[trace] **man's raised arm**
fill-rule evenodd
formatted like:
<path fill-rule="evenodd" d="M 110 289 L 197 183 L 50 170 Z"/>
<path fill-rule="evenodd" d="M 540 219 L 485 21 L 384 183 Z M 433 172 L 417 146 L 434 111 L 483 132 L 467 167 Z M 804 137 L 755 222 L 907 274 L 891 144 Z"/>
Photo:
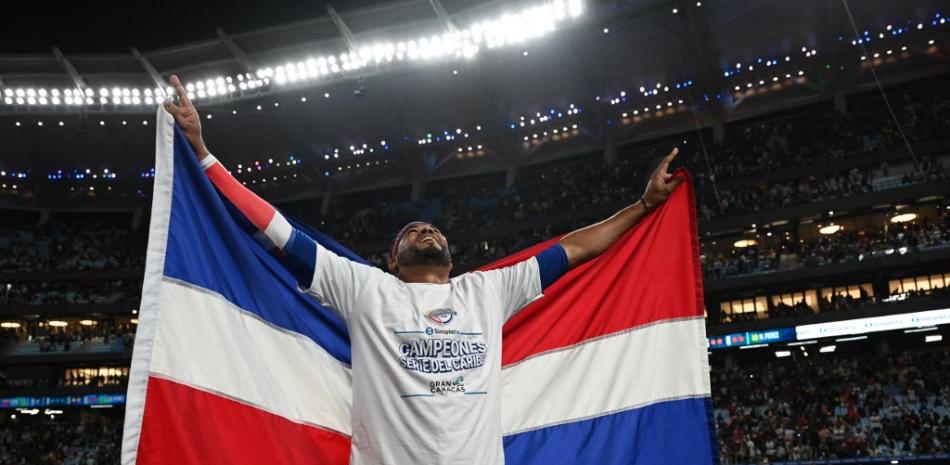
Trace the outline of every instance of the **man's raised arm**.
<path fill-rule="evenodd" d="M 189 98 L 178 77 L 172 74 L 170 81 L 176 92 L 178 104 L 168 100 L 164 102 L 164 108 L 173 116 L 195 152 L 202 167 L 214 186 L 254 225 L 258 232 L 255 237 L 269 249 L 277 249 L 286 267 L 290 270 L 301 285 L 309 287 L 313 278 L 317 250 L 315 241 L 305 233 L 292 226 L 279 211 L 248 189 L 232 176 L 222 164 L 210 153 L 203 141 L 199 114 Z"/>
<path fill-rule="evenodd" d="M 661 162 L 651 176 L 643 196 L 635 203 L 627 207 L 605 220 L 574 231 L 564 236 L 560 242 L 566 253 L 569 267 L 573 267 L 588 260 L 596 257 L 605 251 L 631 227 L 638 223 L 645 215 L 667 199 L 673 191 L 684 179 L 680 177 L 674 178 L 668 171 L 669 165 L 679 152 L 675 147 Z"/>
<path fill-rule="evenodd" d="M 174 118 L 192 147 L 204 171 L 216 189 L 230 201 L 257 230 L 254 237 L 280 258 L 282 263 L 294 276 L 300 285 L 320 301 L 332 308 L 344 319 L 348 319 L 350 310 L 355 307 L 360 295 L 382 272 L 373 267 L 360 264 L 338 255 L 320 245 L 303 231 L 292 226 L 278 210 L 248 189 L 232 176 L 218 160 L 208 150 L 203 141 L 199 114 L 189 98 L 178 77 L 173 75 L 170 80 L 178 98 L 178 104 L 167 100 L 163 106 Z"/>

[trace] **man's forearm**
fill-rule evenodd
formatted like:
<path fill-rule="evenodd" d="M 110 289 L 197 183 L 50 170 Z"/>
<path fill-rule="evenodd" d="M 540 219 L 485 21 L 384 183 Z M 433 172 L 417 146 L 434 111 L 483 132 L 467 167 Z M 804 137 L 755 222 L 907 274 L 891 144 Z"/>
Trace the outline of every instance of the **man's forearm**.
<path fill-rule="evenodd" d="M 210 152 L 204 143 L 203 138 L 200 134 L 196 136 L 186 133 L 186 137 L 195 154 L 198 161 L 200 162 L 210 155 Z"/>
<path fill-rule="evenodd" d="M 197 146 L 192 143 L 192 146 L 196 155 L 196 158 L 200 161 L 204 160 L 208 156 L 210 155 L 210 152 L 203 143 Z"/>
<path fill-rule="evenodd" d="M 265 245 L 278 249 L 282 258 L 282 262 L 302 285 L 309 288 L 314 271 L 317 247 L 315 241 L 304 232 L 292 226 L 279 211 L 244 186 L 226 170 L 224 166 L 207 152 L 201 161 L 202 167 L 216 189 L 230 201 L 258 231 L 258 239 L 266 238 Z"/>
<path fill-rule="evenodd" d="M 567 254 L 569 267 L 573 267 L 597 256 L 604 252 L 630 228 L 639 222 L 646 214 L 648 209 L 639 201 L 621 210 L 606 220 L 576 230 L 564 236 L 560 242 Z"/>

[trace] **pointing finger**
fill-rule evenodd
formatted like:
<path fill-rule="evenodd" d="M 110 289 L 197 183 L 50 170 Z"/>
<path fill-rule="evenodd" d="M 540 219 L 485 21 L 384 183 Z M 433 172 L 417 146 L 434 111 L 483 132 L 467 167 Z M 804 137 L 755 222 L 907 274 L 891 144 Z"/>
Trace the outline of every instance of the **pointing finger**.
<path fill-rule="evenodd" d="M 663 159 L 658 168 L 662 173 L 666 173 L 668 169 L 670 164 L 677 155 L 678 153 L 678 148 L 675 147 L 667 156 Z"/>
<path fill-rule="evenodd" d="M 177 75 L 171 75 L 170 79 L 170 83 L 174 88 L 179 99 L 179 104 L 185 107 L 189 107 L 193 106 L 188 96 L 186 91 Z"/>

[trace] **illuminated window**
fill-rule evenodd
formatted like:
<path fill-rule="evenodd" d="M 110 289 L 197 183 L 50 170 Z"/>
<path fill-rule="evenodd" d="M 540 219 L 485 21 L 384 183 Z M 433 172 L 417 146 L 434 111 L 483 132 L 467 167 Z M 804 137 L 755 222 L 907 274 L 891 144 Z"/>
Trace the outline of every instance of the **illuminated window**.
<path fill-rule="evenodd" d="M 817 292 L 814 290 L 807 290 L 805 291 L 775 295 L 771 296 L 773 306 L 784 304 L 789 306 L 793 306 L 799 303 L 803 302 L 814 311 L 817 311 L 818 304 L 817 299 Z"/>
<path fill-rule="evenodd" d="M 950 273 L 944 275 L 936 274 L 930 276 L 931 282 L 931 286 L 935 289 L 940 289 L 946 287 L 950 281 Z"/>
<path fill-rule="evenodd" d="M 127 381 L 129 374 L 129 367 L 99 367 L 97 368 L 69 368 L 65 370 L 65 376 L 66 384 L 71 386 L 94 385 L 100 386 L 113 385 L 118 385 Z"/>
<path fill-rule="evenodd" d="M 765 296 L 756 296 L 758 297 L 721 302 L 720 307 L 721 312 L 728 315 L 735 314 L 766 314 L 768 310 L 767 304 L 767 300 Z"/>
<path fill-rule="evenodd" d="M 916 289 L 916 282 L 914 278 L 906 278 L 902 280 L 903 290 L 903 292 L 911 291 L 915 291 Z"/>
<path fill-rule="evenodd" d="M 950 273 L 936 274 L 889 280 L 889 294 L 897 294 L 909 292 L 920 291 L 926 292 L 935 289 L 941 289 L 950 286 Z"/>
<path fill-rule="evenodd" d="M 862 297 L 862 290 L 865 296 L 873 296 L 873 289 L 871 283 L 863 283 L 861 284 L 821 288 L 821 295 L 823 300 L 828 300 L 833 296 L 851 297 L 855 299 L 858 299 Z"/>

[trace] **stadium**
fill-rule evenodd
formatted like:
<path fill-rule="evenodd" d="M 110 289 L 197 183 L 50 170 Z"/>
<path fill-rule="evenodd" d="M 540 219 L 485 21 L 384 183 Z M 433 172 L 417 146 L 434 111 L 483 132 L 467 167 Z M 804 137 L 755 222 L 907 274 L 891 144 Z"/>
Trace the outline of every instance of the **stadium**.
<path fill-rule="evenodd" d="M 950 319 L 950 27 L 941 1 L 560 0 L 542 1 L 379 0 L 272 6 L 238 1 L 231 11 L 200 5 L 186 11 L 195 18 L 173 25 L 178 8 L 128 7 L 127 22 L 96 33 L 82 28 L 97 12 L 78 8 L 45 28 L 25 21 L 6 30 L 0 57 L 0 458 L 0 465 L 174 463 L 144 456 L 145 441 L 130 453 L 128 410 L 143 408 L 136 361 L 177 340 L 137 332 L 157 320 L 149 299 L 154 262 L 172 268 L 173 238 L 156 250 L 156 220 L 170 197 L 172 227 L 190 208 L 177 189 L 187 171 L 203 172 L 162 103 L 194 101 L 203 140 L 241 188 L 257 195 L 318 240 L 318 263 L 328 237 L 380 272 L 390 273 L 400 241 L 392 237 L 412 219 L 435 224 L 449 240 L 452 280 L 599 221 L 641 200 L 665 154 L 679 148 L 671 168 L 689 171 L 689 199 L 696 248 L 697 316 L 705 330 L 700 367 L 707 378 L 708 464 L 950 464 Z M 214 335 L 198 323 L 201 306 L 194 305 L 181 324 L 192 359 L 201 359 L 226 333 Z M 509 437 L 506 429 L 506 463 L 591 463 L 580 454 L 535 460 Z M 632 432 L 597 447 L 609 463 L 687 463 L 610 453 L 634 441 Z M 164 413 L 184 424 L 225 414 L 183 403 Z M 499 356 L 502 372 L 548 353 Z M 176 140 L 174 174 L 161 157 L 163 137 Z M 459 316 L 450 307 L 427 315 L 437 329 Z M 484 346 L 468 344 L 466 368 L 485 363 Z M 690 255 L 657 239 L 648 246 L 673 259 Z M 465 391 L 461 378 L 444 377 L 431 385 L 446 391 Z M 320 458 L 309 461 L 274 452 L 273 463 L 338 463 Z M 349 336 L 341 325 L 347 355 L 338 357 L 322 338 L 317 342 L 349 367 Z M 197 258 L 212 239 L 198 235 L 190 246 Z M 679 288 L 657 288 L 655 301 L 683 294 Z M 678 340 L 666 340 L 672 350 L 656 359 L 679 360 Z M 672 206 L 646 205 L 646 217 L 667 212 Z M 232 463 L 199 454 L 189 463 Z M 623 391 L 623 375 L 601 383 Z M 699 448 L 682 429 L 682 449 Z M 186 97 L 173 88 L 172 75 L 180 77 Z M 260 240 L 267 225 L 245 230 Z M 225 202 L 223 217 L 242 208 Z M 414 342 L 412 353 L 430 350 Z"/>

